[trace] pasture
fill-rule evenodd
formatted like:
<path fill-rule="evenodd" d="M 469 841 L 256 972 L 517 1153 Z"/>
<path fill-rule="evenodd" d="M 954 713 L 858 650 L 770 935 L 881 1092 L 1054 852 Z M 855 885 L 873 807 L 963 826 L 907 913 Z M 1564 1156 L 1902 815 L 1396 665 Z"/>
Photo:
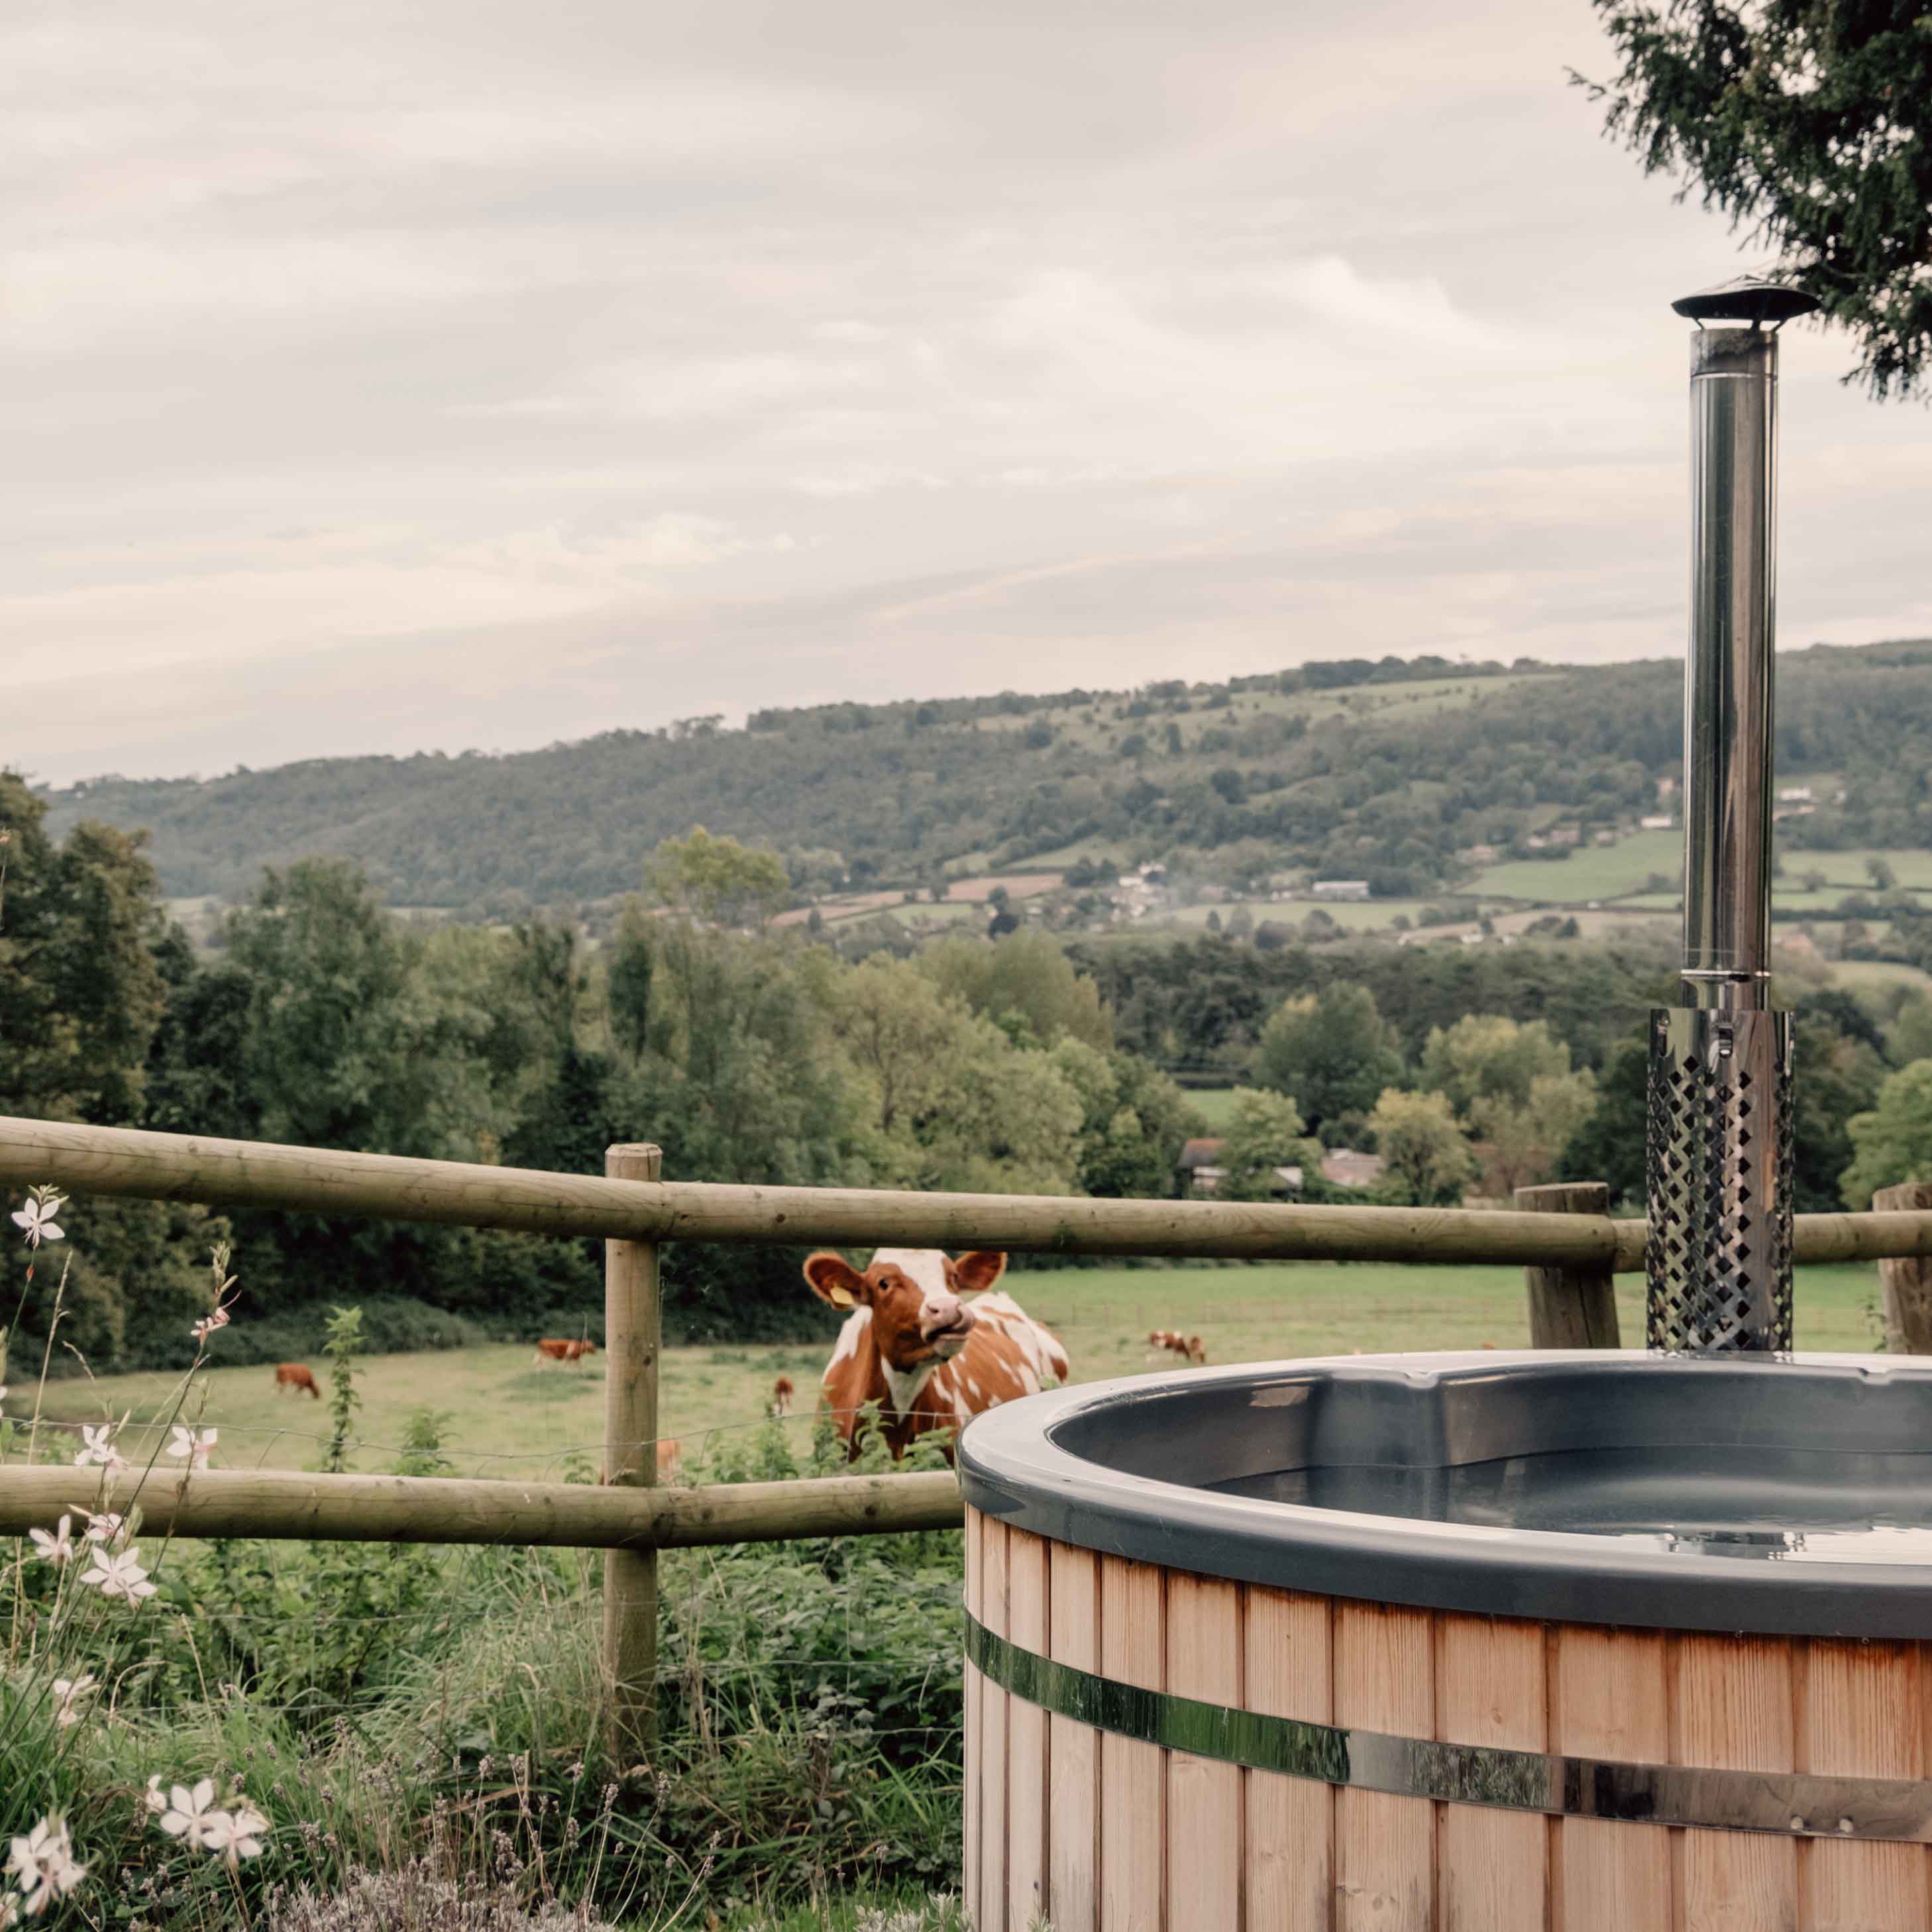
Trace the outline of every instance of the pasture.
<path fill-rule="evenodd" d="M 1640 891 L 1653 874 L 1675 880 L 1683 864 L 1684 836 L 1681 828 L 1634 833 L 1610 846 L 1587 845 L 1574 850 L 1566 860 L 1508 861 L 1478 872 L 1466 889 L 1472 895 L 1565 906 L 1616 898 Z"/>
<path fill-rule="evenodd" d="M 1526 1346 L 1529 1340 L 1522 1270 L 1511 1268 L 1299 1263 L 1033 1270 L 1018 1257 L 1004 1284 L 1066 1342 L 1078 1381 L 1148 1372 L 1147 1333 L 1166 1327 L 1202 1335 L 1210 1363 L 1382 1350 Z M 595 1473 L 602 1432 L 603 1357 L 582 1366 L 534 1365 L 528 1345 L 370 1357 L 362 1362 L 356 1467 L 387 1468 L 406 1441 L 410 1414 L 426 1406 L 442 1415 L 443 1448 L 458 1474 L 557 1480 L 577 1470 Z M 663 1426 L 694 1464 L 748 1437 L 763 1424 L 774 1378 L 788 1375 L 799 1392 L 790 1432 L 803 1445 L 836 1322 L 828 1314 L 822 1342 L 752 1347 L 691 1346 L 665 1350 L 661 1382 Z M 216 1460 L 224 1466 L 307 1467 L 315 1462 L 328 1432 L 323 1404 L 274 1390 L 269 1367 L 212 1369 L 188 1408 L 223 1432 Z M 1876 1268 L 1845 1264 L 1802 1270 L 1797 1293 L 1798 1346 L 1809 1349 L 1858 1350 L 1874 1346 L 1868 1309 L 1880 1296 Z M 48 1384 L 44 1418 L 70 1423 L 153 1414 L 171 1395 L 178 1377 L 146 1373 Z M 1642 1279 L 1619 1277 L 1619 1304 L 1626 1343 L 1641 1342 Z"/>

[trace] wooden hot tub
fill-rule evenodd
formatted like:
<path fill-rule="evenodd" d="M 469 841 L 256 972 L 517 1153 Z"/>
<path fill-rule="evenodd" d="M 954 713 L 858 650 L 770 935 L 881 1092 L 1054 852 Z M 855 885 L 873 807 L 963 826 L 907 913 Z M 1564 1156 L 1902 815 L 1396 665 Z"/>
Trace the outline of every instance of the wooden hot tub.
<path fill-rule="evenodd" d="M 966 1903 L 978 1932 L 1027 1932 L 1037 1916 L 1060 1932 L 1304 1932 L 1304 1928 L 1441 1932 L 1932 1932 L 1932 1365 L 1879 1357 L 1681 1360 L 1626 1353 L 1348 1358 L 1148 1378 L 1053 1392 L 979 1418 L 964 1433 L 959 1468 L 967 1498 Z"/>

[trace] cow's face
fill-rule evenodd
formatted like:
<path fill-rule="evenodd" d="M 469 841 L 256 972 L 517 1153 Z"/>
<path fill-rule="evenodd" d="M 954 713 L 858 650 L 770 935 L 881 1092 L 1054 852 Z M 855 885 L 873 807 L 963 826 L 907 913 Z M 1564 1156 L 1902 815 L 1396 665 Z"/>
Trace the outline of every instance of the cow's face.
<path fill-rule="evenodd" d="M 874 1342 L 887 1369 L 909 1376 L 956 1356 L 964 1346 L 976 1319 L 960 1298 L 991 1288 L 1004 1269 L 1004 1254 L 976 1250 L 953 1261 L 940 1251 L 880 1250 L 862 1274 L 832 1252 L 814 1253 L 805 1264 L 805 1278 L 820 1298 L 842 1312 L 868 1308 Z"/>

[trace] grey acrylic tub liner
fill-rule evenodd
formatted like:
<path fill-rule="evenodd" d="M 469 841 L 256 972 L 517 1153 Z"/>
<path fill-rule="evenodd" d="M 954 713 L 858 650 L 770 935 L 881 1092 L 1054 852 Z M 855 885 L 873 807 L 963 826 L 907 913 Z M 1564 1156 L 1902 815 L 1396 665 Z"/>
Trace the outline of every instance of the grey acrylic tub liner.
<path fill-rule="evenodd" d="M 1684 1629 L 1855 1636 L 1932 1637 L 1932 1360 L 1870 1355 L 1677 1359 L 1633 1352 L 1480 1352 L 1330 1358 L 1143 1376 L 1050 1392 L 979 1416 L 963 1432 L 958 1466 L 967 1502 L 989 1515 L 1048 1538 L 1170 1568 L 1320 1594 L 1476 1613 Z"/>

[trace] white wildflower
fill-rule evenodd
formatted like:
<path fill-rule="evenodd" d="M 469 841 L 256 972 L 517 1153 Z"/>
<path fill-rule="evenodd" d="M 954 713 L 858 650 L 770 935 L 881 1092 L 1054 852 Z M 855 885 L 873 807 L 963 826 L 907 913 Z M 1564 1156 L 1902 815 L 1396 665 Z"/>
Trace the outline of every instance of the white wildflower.
<path fill-rule="evenodd" d="M 167 1454 L 172 1459 L 188 1460 L 192 1469 L 207 1469 L 213 1448 L 218 1437 L 218 1430 L 212 1426 L 198 1431 L 188 1426 L 176 1424 L 172 1426 Z"/>
<path fill-rule="evenodd" d="M 139 1550 L 132 1548 L 116 1554 L 98 1545 L 92 1556 L 92 1565 L 79 1579 L 82 1585 L 98 1587 L 105 1598 L 124 1598 L 132 1604 L 157 1593 L 157 1586 L 148 1580 L 148 1574 L 140 1563 Z"/>
<path fill-rule="evenodd" d="M 75 1862 L 68 1828 L 62 1819 L 52 1816 L 43 1818 L 28 1834 L 12 1838 L 7 1870 L 16 1875 L 22 1897 L 20 1909 L 29 1918 L 38 1916 L 50 1905 L 76 1890 L 86 1876 L 86 1867 Z"/>
<path fill-rule="evenodd" d="M 214 1785 L 212 1779 L 204 1778 L 190 1788 L 178 1784 L 172 1786 L 158 1817 L 159 1828 L 169 1835 L 183 1838 L 185 1843 L 195 1848 L 208 1848 L 208 1833 L 214 1816 L 228 1816 L 214 1810 Z M 158 1779 L 150 1779 L 148 1804 L 152 1810 L 158 1792 Z"/>
<path fill-rule="evenodd" d="M 110 1422 L 97 1426 L 82 1425 L 84 1448 L 73 1457 L 75 1466 L 83 1467 L 98 1465 L 111 1472 L 125 1471 L 132 1466 L 114 1446 L 115 1425 Z"/>
<path fill-rule="evenodd" d="M 117 1546 L 126 1534 L 126 1519 L 122 1514 L 110 1512 L 95 1513 L 82 1508 L 81 1512 L 86 1520 L 85 1539 L 88 1543 Z"/>
<path fill-rule="evenodd" d="M 230 1809 L 218 1809 L 206 1813 L 202 1825 L 201 1844 L 209 1852 L 222 1855 L 232 1869 L 242 1859 L 260 1856 L 264 1850 L 263 1840 L 269 1829 L 268 1820 L 243 1798 Z"/>
<path fill-rule="evenodd" d="M 161 1790 L 160 1775 L 152 1774 L 148 1780 L 144 1801 L 146 1809 L 158 1816 L 166 1813 L 170 1808 L 169 1796 Z"/>
<path fill-rule="evenodd" d="M 63 1513 L 52 1532 L 36 1528 L 28 1531 L 38 1558 L 58 1564 L 65 1564 L 75 1553 L 71 1534 L 73 1517 Z"/>
<path fill-rule="evenodd" d="M 36 1189 L 24 1209 L 13 1213 L 11 1220 L 24 1231 L 24 1238 L 28 1247 L 37 1250 L 45 1241 L 64 1239 L 64 1231 L 53 1219 L 64 1205 L 64 1197 L 48 1189 Z"/>
<path fill-rule="evenodd" d="M 80 1722 L 82 1714 L 78 1707 L 81 1700 L 92 1694 L 97 1687 L 96 1681 L 91 1675 L 85 1674 L 74 1680 L 57 1678 L 53 1681 L 52 1689 L 58 1701 L 56 1714 L 56 1724 L 62 1727 L 70 1727 Z"/>

